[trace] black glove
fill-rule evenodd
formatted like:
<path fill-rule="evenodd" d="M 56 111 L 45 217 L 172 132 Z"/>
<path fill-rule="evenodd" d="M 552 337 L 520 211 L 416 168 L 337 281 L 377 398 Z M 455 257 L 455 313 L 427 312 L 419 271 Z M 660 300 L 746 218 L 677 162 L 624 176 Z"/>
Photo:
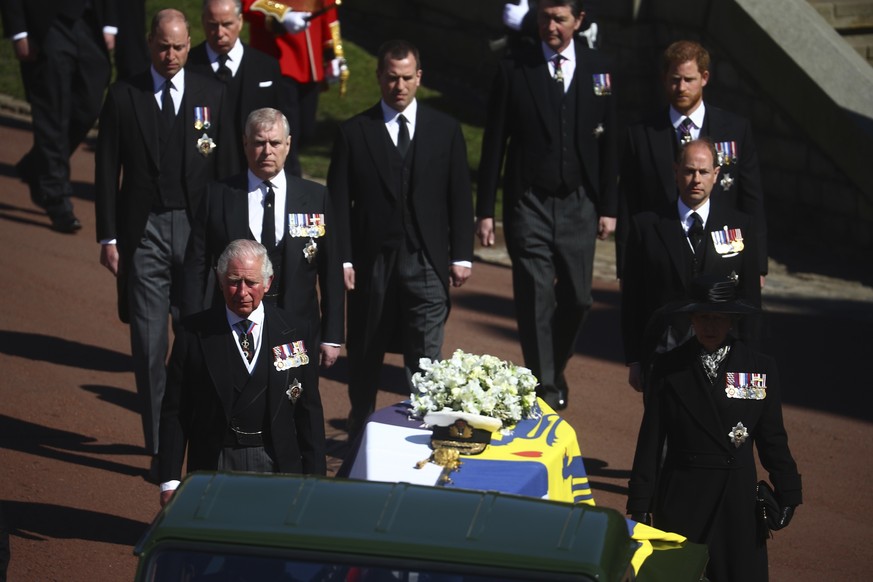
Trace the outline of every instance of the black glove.
<path fill-rule="evenodd" d="M 778 523 L 771 528 L 773 530 L 780 530 L 788 526 L 793 516 L 796 506 L 785 506 L 780 508 L 780 513 Z"/>
<path fill-rule="evenodd" d="M 630 519 L 636 522 L 651 526 L 652 522 L 651 514 L 647 512 L 642 513 L 630 513 Z M 790 520 L 790 516 L 788 519 Z"/>

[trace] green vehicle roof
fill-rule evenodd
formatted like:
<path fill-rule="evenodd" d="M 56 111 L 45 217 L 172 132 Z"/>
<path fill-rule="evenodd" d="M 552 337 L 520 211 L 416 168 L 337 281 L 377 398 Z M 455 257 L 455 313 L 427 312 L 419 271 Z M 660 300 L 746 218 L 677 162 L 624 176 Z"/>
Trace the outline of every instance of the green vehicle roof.
<path fill-rule="evenodd" d="M 634 543 L 629 537 L 625 519 L 615 510 L 528 498 L 506 494 L 389 483 L 299 476 L 220 473 L 193 473 L 185 479 L 169 504 L 138 543 L 135 552 L 142 557 L 169 542 L 192 542 L 229 544 L 246 547 L 286 549 L 388 558 L 385 563 L 400 559 L 560 574 L 585 575 L 601 580 L 629 580 Z"/>

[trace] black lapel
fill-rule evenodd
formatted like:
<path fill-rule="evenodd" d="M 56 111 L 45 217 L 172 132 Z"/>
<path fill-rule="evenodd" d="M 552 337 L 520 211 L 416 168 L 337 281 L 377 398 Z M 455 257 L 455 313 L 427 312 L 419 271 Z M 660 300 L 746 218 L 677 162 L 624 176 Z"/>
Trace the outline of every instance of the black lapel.
<path fill-rule="evenodd" d="M 678 197 L 674 171 L 674 157 L 676 136 L 675 131 L 669 121 L 669 114 L 666 110 L 663 115 L 658 116 L 656 123 L 646 128 L 649 150 L 652 156 L 652 162 L 658 175 L 659 182 L 662 186 L 666 202 L 673 203 Z"/>
<path fill-rule="evenodd" d="M 552 96 L 550 90 L 555 82 L 550 75 L 548 65 L 542 55 L 542 51 L 539 44 L 531 49 L 521 65 L 522 73 L 544 127 L 550 128 L 555 126 L 555 120 L 558 112 L 553 105 Z M 578 72 L 579 64 L 577 60 L 577 74 Z"/>
<path fill-rule="evenodd" d="M 131 80 L 132 91 L 130 91 L 131 107 L 134 116 L 139 127 L 154 167 L 158 168 L 160 164 L 160 157 L 158 127 L 159 121 L 158 111 L 154 95 L 154 86 L 150 69 L 143 74 L 139 75 Z"/>
<path fill-rule="evenodd" d="M 222 403 L 227 418 L 230 419 L 233 402 L 233 388 L 232 383 L 227 381 L 231 373 L 231 360 L 228 353 L 228 337 L 232 334 L 227 322 L 226 312 L 223 304 L 219 307 L 213 308 L 212 313 L 209 317 L 208 327 L 200 333 L 201 348 L 212 382 Z"/>
<path fill-rule="evenodd" d="M 668 254 L 681 281 L 686 281 L 690 266 L 688 263 L 690 248 L 684 248 L 688 246 L 688 242 L 679 220 L 678 211 L 674 209 L 672 212 L 675 216 L 669 216 L 669 210 L 665 209 L 658 214 L 660 218 L 655 227 L 666 248 Z"/>
<path fill-rule="evenodd" d="M 387 133 L 380 103 L 364 113 L 364 119 L 361 125 L 367 147 L 382 181 L 385 186 L 396 199 L 400 195 L 390 177 L 390 166 Z"/>

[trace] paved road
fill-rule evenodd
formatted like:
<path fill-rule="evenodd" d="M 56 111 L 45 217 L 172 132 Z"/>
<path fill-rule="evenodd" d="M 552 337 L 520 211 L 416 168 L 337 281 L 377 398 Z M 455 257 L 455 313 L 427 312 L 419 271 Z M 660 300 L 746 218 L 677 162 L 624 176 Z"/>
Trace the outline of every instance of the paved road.
<path fill-rule="evenodd" d="M 85 229 L 72 237 L 51 232 L 48 219 L 30 204 L 25 187 L 15 179 L 13 166 L 32 141 L 27 125 L 0 119 L 0 266 L 3 313 L 0 325 L 0 498 L 12 528 L 11 581 L 128 580 L 135 570 L 132 547 L 158 509 L 158 490 L 143 479 L 148 459 L 140 453 L 141 439 L 133 386 L 127 328 L 115 318 L 114 280 L 97 262 L 92 195 L 93 155 L 84 148 L 75 155 L 76 209 Z M 770 541 L 771 580 L 784 581 L 865 580 L 870 562 L 866 541 L 873 539 L 873 498 L 869 494 L 873 473 L 873 412 L 867 363 L 873 353 L 873 293 L 868 287 L 815 274 L 780 273 L 777 265 L 764 297 L 770 310 L 768 349 L 780 361 L 786 398 L 785 416 L 792 447 L 804 477 L 806 503 L 800 508 L 792 526 Z M 573 391 L 566 417 L 577 430 L 598 505 L 622 509 L 642 404 L 626 384 L 618 331 L 618 290 L 610 268 L 611 246 L 599 249 L 594 307 L 567 373 Z M 482 253 L 469 284 L 453 293 L 454 307 L 447 331 L 446 352 L 459 348 L 521 361 L 513 315 L 509 270 L 499 255 Z M 345 454 L 345 359 L 326 375 L 322 387 L 334 469 Z M 404 398 L 398 358 L 389 358 L 379 403 L 386 405 Z"/>

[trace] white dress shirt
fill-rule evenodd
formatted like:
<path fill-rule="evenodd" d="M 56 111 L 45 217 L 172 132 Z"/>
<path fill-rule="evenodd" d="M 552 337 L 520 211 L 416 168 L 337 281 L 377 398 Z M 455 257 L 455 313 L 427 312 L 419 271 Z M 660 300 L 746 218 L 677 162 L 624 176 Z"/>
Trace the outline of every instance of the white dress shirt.
<path fill-rule="evenodd" d="M 231 72 L 232 76 L 236 76 L 240 66 L 244 51 L 243 43 L 238 39 L 228 54 L 228 59 L 225 64 Z M 213 72 L 217 72 L 220 65 L 218 61 L 219 54 L 212 49 L 207 42 L 206 49 L 208 59 Z"/>

